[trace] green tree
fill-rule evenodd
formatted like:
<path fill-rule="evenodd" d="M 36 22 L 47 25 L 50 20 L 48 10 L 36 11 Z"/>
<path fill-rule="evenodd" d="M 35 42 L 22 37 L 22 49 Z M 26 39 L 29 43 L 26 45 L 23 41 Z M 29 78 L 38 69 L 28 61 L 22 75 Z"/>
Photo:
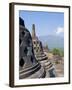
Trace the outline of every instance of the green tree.
<path fill-rule="evenodd" d="M 64 51 L 62 49 L 54 48 L 52 51 L 53 55 L 65 56 L 64 55 Z"/>
<path fill-rule="evenodd" d="M 60 55 L 60 53 L 58 49 L 56 48 L 55 47 L 52 51 L 53 55 Z"/>

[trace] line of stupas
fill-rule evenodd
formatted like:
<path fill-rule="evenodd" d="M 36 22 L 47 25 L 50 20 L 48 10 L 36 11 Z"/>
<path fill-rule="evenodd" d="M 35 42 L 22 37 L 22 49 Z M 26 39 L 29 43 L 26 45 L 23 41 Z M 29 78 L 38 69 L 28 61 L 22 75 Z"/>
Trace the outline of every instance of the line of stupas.
<path fill-rule="evenodd" d="M 35 30 L 35 26 L 33 23 L 32 28 L 32 37 L 29 31 L 25 26 L 24 21 L 22 18 L 19 18 L 19 77 L 20 79 L 29 78 L 41 78 L 50 77 L 54 77 L 56 76 L 55 71 L 55 69 L 53 65 L 48 59 L 48 58 L 44 52 L 43 53 L 43 48 L 42 43 L 38 38 L 36 35 Z"/>

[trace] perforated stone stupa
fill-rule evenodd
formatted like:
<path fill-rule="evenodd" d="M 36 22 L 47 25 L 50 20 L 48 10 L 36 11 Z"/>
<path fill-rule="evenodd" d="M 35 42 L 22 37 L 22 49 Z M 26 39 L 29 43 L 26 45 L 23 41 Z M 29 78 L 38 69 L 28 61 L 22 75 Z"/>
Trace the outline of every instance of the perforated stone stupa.
<path fill-rule="evenodd" d="M 41 78 L 45 77 L 45 70 L 44 69 L 39 63 L 36 59 L 34 55 L 33 46 L 32 42 L 32 38 L 29 32 L 26 28 L 24 22 L 24 20 L 20 18 L 19 19 L 19 79 L 30 78 Z"/>
<path fill-rule="evenodd" d="M 41 64 L 45 69 L 46 71 L 46 77 L 55 77 L 56 76 L 55 69 L 52 63 L 48 60 L 48 56 L 44 53 L 42 43 L 38 38 L 36 35 L 35 30 L 35 24 L 33 24 L 32 27 L 32 37 L 33 45 L 34 53 L 36 58 Z"/>

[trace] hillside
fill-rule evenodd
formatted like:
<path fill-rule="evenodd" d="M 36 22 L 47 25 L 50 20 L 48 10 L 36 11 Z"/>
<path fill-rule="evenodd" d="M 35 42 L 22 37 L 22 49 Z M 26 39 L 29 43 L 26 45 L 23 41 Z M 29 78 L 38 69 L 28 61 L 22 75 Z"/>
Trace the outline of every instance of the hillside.
<path fill-rule="evenodd" d="M 63 49 L 64 47 L 64 38 L 59 36 L 55 36 L 49 35 L 47 36 L 39 36 L 39 40 L 42 41 L 43 46 L 45 46 L 47 44 L 49 49 L 58 48 L 59 48 Z"/>

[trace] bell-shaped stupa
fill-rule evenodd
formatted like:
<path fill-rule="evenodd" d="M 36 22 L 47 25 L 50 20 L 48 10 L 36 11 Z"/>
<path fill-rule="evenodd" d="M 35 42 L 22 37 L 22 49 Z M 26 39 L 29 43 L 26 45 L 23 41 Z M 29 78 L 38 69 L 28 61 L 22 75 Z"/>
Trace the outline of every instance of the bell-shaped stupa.
<path fill-rule="evenodd" d="M 45 69 L 46 71 L 46 77 L 55 77 L 56 75 L 54 65 L 48 60 L 48 56 L 44 53 L 43 48 L 42 42 L 40 41 L 36 35 L 35 30 L 35 24 L 33 24 L 32 27 L 32 39 L 34 52 L 36 58 L 41 64 Z"/>
<path fill-rule="evenodd" d="M 29 78 L 41 78 L 45 77 L 45 70 L 44 69 L 36 59 L 34 55 L 33 46 L 32 42 L 32 38 L 29 31 L 28 32 L 28 28 L 27 30 L 24 23 L 24 20 L 21 18 L 19 18 L 19 77 L 20 79 Z"/>

